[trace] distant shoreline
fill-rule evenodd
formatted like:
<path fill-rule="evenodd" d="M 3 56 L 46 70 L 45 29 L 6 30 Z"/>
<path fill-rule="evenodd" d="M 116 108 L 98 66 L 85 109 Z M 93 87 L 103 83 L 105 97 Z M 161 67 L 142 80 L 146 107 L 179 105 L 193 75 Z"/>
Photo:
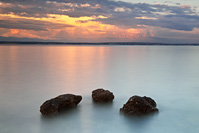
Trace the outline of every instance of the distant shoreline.
<path fill-rule="evenodd" d="M 150 45 L 154 45 L 171 46 L 199 46 L 199 42 L 198 44 L 193 43 L 193 44 L 186 43 L 182 44 L 178 43 L 177 44 L 171 43 L 158 43 L 142 42 L 102 42 L 94 43 L 86 42 L 82 43 L 74 42 L 27 42 L 11 41 L 0 41 L 0 45 L 148 45 L 146 46 Z"/>

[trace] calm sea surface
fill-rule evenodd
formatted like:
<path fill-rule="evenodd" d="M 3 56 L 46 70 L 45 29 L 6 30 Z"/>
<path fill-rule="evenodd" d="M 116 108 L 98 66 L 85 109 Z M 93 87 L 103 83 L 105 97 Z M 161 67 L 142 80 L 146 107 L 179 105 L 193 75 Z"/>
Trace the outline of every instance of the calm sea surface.
<path fill-rule="evenodd" d="M 195 46 L 29 46 L 26 45 L 22 46 L 0 46 L 0 133 L 199 133 L 199 47 Z M 63 112 L 56 116 L 44 117 L 40 114 L 39 109 L 40 105 L 45 101 L 64 93 L 82 94 L 83 99 L 77 107 Z M 120 113 L 119 110 L 128 99 L 133 95 L 150 96 L 156 101 L 160 112 L 142 117 L 128 117 Z M 91 91 L 98 88 L 104 88 L 114 92 L 115 98 L 112 104 L 96 104 L 92 102 L 91 95 Z"/>

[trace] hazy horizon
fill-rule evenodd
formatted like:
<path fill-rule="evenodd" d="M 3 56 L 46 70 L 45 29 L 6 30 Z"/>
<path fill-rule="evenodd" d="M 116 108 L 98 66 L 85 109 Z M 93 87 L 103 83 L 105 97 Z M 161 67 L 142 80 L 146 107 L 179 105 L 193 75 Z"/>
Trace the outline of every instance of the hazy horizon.
<path fill-rule="evenodd" d="M 74 42 L 76 41 L 72 42 L 56 41 L 40 40 L 35 40 L 26 38 L 23 40 L 18 40 L 20 39 L 14 40 L 5 40 L 1 41 L 0 39 L 0 45 L 54 45 L 52 44 L 57 45 L 169 45 L 167 46 L 172 45 L 174 45 L 179 46 L 177 45 L 197 46 L 199 45 L 199 43 L 188 43 L 184 42 L 184 43 L 169 42 L 165 43 L 161 42 L 102 42 L 104 41 L 100 42 Z"/>

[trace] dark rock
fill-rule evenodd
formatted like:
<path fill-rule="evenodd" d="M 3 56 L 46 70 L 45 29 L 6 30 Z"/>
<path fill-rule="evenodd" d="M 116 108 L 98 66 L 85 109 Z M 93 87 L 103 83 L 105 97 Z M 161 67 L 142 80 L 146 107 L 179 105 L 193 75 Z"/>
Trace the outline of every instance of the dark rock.
<path fill-rule="evenodd" d="M 113 100 L 114 98 L 114 97 L 113 93 L 107 90 L 105 90 L 101 88 L 99 89 L 95 89 L 97 90 L 92 91 L 92 97 L 95 102 L 109 102 Z"/>
<path fill-rule="evenodd" d="M 78 95 L 68 94 L 62 94 L 64 95 L 60 95 L 52 99 L 45 101 L 40 107 L 40 112 L 44 115 L 52 114 L 56 114 L 61 110 L 65 109 L 69 107 L 74 107 L 82 100 L 82 96 Z"/>
<path fill-rule="evenodd" d="M 158 111 L 158 109 L 156 107 L 156 103 L 152 98 L 144 96 L 145 97 L 136 96 L 132 96 L 127 102 L 127 103 L 123 105 L 123 108 L 121 108 L 121 111 L 125 112 L 123 113 L 138 115 L 145 114 L 149 114 L 147 113 Z"/>

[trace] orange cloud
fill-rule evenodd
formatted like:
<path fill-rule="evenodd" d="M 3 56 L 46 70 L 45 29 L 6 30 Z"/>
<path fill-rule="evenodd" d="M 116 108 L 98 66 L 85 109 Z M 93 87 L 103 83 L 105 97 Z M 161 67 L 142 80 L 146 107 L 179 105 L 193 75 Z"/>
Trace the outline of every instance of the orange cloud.
<path fill-rule="evenodd" d="M 38 31 L 23 30 L 17 29 L 11 29 L 6 32 L 2 34 L 1 35 L 1 36 L 6 37 L 10 37 L 25 38 L 30 38 L 45 39 L 43 40 L 47 39 L 51 39 L 49 37 L 44 34 L 42 34 L 42 36 L 39 36 Z M 39 33 L 41 34 L 41 32 Z"/>
<path fill-rule="evenodd" d="M 157 20 L 157 18 L 151 17 L 141 16 L 143 17 L 134 17 L 137 19 L 142 19 L 153 20 Z"/>
<path fill-rule="evenodd" d="M 0 7 L 2 8 L 9 7 L 13 7 L 13 5 L 9 3 L 0 2 Z"/>
<path fill-rule="evenodd" d="M 189 5 L 182 5 L 181 8 L 185 8 L 184 9 L 192 7 Z"/>
<path fill-rule="evenodd" d="M 10 29 L 10 33 L 13 34 L 18 34 L 19 32 L 19 30 L 15 29 Z"/>
<path fill-rule="evenodd" d="M 8 37 L 30 38 L 46 39 L 50 40 L 67 41 L 77 41 L 75 42 L 82 41 L 99 41 L 104 39 L 105 40 L 108 38 L 116 38 L 117 40 L 122 39 L 126 40 L 133 41 L 141 36 L 145 35 L 141 32 L 144 32 L 144 30 L 140 28 L 141 29 L 133 29 L 131 28 L 127 29 L 118 27 L 113 25 L 105 24 L 104 24 L 100 22 L 92 21 L 98 18 L 106 18 L 105 16 L 101 16 L 83 17 L 76 18 L 70 17 L 66 15 L 62 15 L 48 14 L 48 17 L 44 18 L 25 17 L 19 16 L 12 14 L 8 14 L 4 15 L 0 14 L 0 19 L 4 19 L 13 20 L 13 23 L 17 18 L 21 21 L 26 21 L 30 22 L 31 20 L 45 22 L 49 22 L 51 23 L 48 23 L 53 25 L 48 25 L 47 30 L 39 31 L 28 29 L 16 29 L 12 28 L 5 32 L 0 34 L 1 36 Z M 66 25 L 72 25 L 72 27 L 70 26 L 62 26 L 65 24 Z M 59 26 L 58 24 L 63 24 L 63 25 Z M 85 6 L 89 6 L 87 5 L 82 5 Z M 53 24 L 56 24 L 55 27 Z"/>

